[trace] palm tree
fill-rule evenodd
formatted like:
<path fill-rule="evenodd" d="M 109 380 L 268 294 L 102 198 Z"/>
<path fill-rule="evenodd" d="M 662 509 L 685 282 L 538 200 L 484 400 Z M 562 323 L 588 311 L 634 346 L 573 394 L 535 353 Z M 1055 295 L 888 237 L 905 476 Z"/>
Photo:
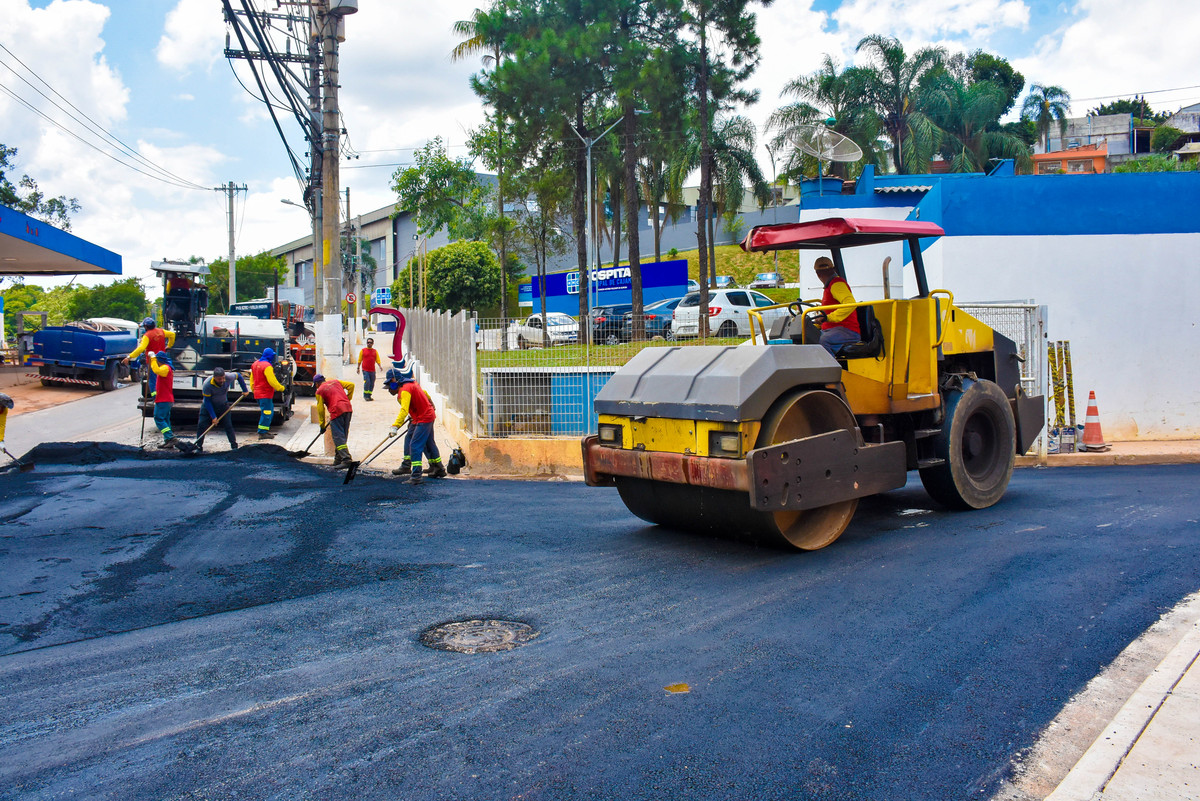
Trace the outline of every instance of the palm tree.
<path fill-rule="evenodd" d="M 483 10 L 475 8 L 470 19 L 457 21 L 452 26 L 454 33 L 464 38 L 451 52 L 451 61 L 459 61 L 478 53 L 483 53 L 481 60 L 484 67 L 496 68 L 500 64 L 501 48 L 498 42 L 488 43 L 481 28 L 486 15 Z M 507 278 L 508 270 L 506 240 L 507 226 L 505 211 L 504 154 L 503 150 L 504 122 L 502 111 L 497 104 L 495 112 L 497 163 L 497 196 L 499 255 L 501 270 L 501 317 L 507 320 L 508 283 Z"/>
<path fill-rule="evenodd" d="M 863 51 L 873 63 L 867 68 L 865 94 L 876 110 L 892 146 L 893 159 L 897 173 L 912 172 L 928 168 L 928 161 L 940 143 L 940 132 L 921 108 L 918 96 L 923 76 L 942 63 L 946 52 L 941 48 L 922 48 L 908 57 L 899 41 L 890 37 L 871 35 L 860 40 L 855 51 Z"/>
<path fill-rule="evenodd" d="M 756 128 L 748 118 L 741 116 L 717 118 L 713 126 L 709 143 L 713 156 L 712 164 L 714 207 L 721 210 L 728 217 L 736 214 L 743 202 L 747 182 L 755 196 L 764 205 L 772 199 L 771 188 L 755 158 Z M 671 166 L 672 182 L 678 184 L 699 165 L 702 151 L 700 133 L 694 125 Z M 708 284 L 715 287 L 715 214 L 710 214 L 707 223 Z"/>
<path fill-rule="evenodd" d="M 924 95 L 924 101 L 943 134 L 942 153 L 948 157 L 953 172 L 985 172 L 992 157 L 1017 159 L 1024 166 L 1029 160 L 1028 148 L 1020 138 L 997 129 L 996 124 L 1007 104 L 1007 96 L 1002 88 L 990 81 L 979 81 L 968 85 L 947 73 L 931 84 Z"/>
<path fill-rule="evenodd" d="M 820 124 L 830 117 L 837 119 L 832 129 L 851 139 L 862 148 L 865 157 L 858 163 L 884 163 L 876 149 L 880 126 L 878 116 L 871 107 L 863 102 L 868 73 L 862 68 L 848 68 L 840 73 L 836 62 L 826 54 L 821 68 L 811 75 L 795 79 L 785 85 L 782 94 L 796 97 L 798 101 L 775 110 L 767 120 L 767 130 L 777 132 L 769 145 L 776 152 L 790 153 L 784 168 L 786 172 L 805 174 L 813 168 L 812 159 L 796 150 L 794 145 L 800 126 Z M 847 178 L 854 166 L 846 163 L 836 163 L 831 171 Z"/>
<path fill-rule="evenodd" d="M 1022 106 L 1021 115 L 1022 119 L 1030 119 L 1035 123 L 1039 137 L 1043 139 L 1044 151 L 1049 151 L 1049 132 L 1053 124 L 1057 121 L 1060 132 L 1060 137 L 1065 135 L 1070 104 L 1070 94 L 1060 87 L 1032 84 Z"/>

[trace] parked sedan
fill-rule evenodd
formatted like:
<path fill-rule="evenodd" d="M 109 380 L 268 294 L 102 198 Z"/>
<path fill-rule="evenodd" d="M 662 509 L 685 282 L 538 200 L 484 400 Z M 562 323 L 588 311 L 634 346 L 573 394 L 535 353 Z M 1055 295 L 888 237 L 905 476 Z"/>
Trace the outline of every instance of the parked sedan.
<path fill-rule="evenodd" d="M 675 309 L 684 298 L 673 298 L 655 302 L 644 307 L 644 314 L 645 338 L 650 339 L 657 336 L 670 340 L 674 339 L 673 324 L 673 314 Z M 631 312 L 626 314 L 622 323 L 622 339 L 627 340 L 633 339 L 633 316 Z"/>
<path fill-rule="evenodd" d="M 591 314 L 594 343 L 617 344 L 621 341 L 622 322 L 625 315 L 633 310 L 632 304 L 615 304 L 601 307 L 596 307 Z"/>
<path fill-rule="evenodd" d="M 727 275 L 719 275 L 715 277 L 715 289 L 721 289 L 736 288 L 737 284 L 733 276 Z"/>
<path fill-rule="evenodd" d="M 761 293 L 744 289 L 714 290 L 709 293 L 709 332 L 718 337 L 750 336 L 750 325 L 749 310 L 753 307 L 773 306 L 777 302 Z M 690 293 L 681 300 L 673 314 L 673 330 L 676 338 L 698 336 L 700 293 Z M 786 306 L 762 311 L 763 320 L 768 329 L 774 320 L 788 314 Z"/>
<path fill-rule="evenodd" d="M 783 286 L 783 280 L 779 273 L 775 272 L 758 273 L 753 280 L 748 286 L 753 289 L 772 288 L 778 288 Z"/>
<path fill-rule="evenodd" d="M 575 344 L 578 340 L 578 325 L 574 319 L 563 313 L 546 313 L 546 329 L 542 328 L 542 316 L 538 314 L 532 315 L 523 322 L 514 322 L 509 328 L 507 334 L 509 347 L 523 349 L 548 345 L 558 345 Z"/>

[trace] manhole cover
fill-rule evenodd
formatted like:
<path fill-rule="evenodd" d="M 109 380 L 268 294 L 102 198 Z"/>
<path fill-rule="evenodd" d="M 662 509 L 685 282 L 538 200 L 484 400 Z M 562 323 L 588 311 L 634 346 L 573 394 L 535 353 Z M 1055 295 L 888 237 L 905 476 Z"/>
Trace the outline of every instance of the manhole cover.
<path fill-rule="evenodd" d="M 531 626 L 519 622 L 499 620 L 468 620 L 437 625 L 423 632 L 420 638 L 423 644 L 432 648 L 470 654 L 487 653 L 511 650 L 534 639 L 539 634 Z"/>

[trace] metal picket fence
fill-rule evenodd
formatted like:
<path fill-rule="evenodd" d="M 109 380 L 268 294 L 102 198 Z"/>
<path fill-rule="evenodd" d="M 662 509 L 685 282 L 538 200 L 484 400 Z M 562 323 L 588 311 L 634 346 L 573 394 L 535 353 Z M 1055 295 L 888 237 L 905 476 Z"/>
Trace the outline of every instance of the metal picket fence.
<path fill-rule="evenodd" d="M 548 314 L 543 327 L 540 314 L 517 319 L 479 318 L 472 314 L 406 310 L 406 343 L 453 408 L 464 415 L 469 432 L 478 437 L 530 437 L 579 436 L 596 431 L 593 399 L 612 374 L 643 348 L 703 344 L 739 344 L 745 337 L 674 340 L 650 327 L 641 340 L 633 339 L 634 328 L 626 315 L 618 325 L 610 321 L 591 320 L 592 337 L 586 324 L 581 338 L 578 321 L 566 315 Z M 1044 345 L 1047 307 L 1021 303 L 971 303 L 959 307 L 1015 341 L 1022 359 L 1022 384 L 1028 394 L 1047 394 Z"/>

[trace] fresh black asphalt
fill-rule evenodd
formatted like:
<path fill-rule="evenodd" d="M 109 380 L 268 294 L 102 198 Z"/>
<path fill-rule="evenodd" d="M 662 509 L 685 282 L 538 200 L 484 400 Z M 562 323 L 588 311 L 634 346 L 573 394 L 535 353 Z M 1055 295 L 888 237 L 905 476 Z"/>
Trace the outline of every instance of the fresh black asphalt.
<path fill-rule="evenodd" d="M 275 446 L 244 447 L 233 455 L 153 458 L 120 446 L 43 446 L 32 453 L 37 470 L 0 476 L 0 798 L 209 799 L 986 799 L 1066 702 L 1164 612 L 1200 586 L 1200 466 L 1020 469 L 1001 505 L 970 514 L 935 507 L 914 479 L 906 489 L 863 501 L 847 534 L 825 551 L 794 555 L 649 527 L 627 513 L 615 492 L 573 483 L 447 480 L 414 487 L 364 473 L 343 487 L 340 473 L 290 460 Z M 426 648 L 420 634 L 437 623 L 478 618 L 527 622 L 539 636 L 513 651 L 470 655 Z"/>

